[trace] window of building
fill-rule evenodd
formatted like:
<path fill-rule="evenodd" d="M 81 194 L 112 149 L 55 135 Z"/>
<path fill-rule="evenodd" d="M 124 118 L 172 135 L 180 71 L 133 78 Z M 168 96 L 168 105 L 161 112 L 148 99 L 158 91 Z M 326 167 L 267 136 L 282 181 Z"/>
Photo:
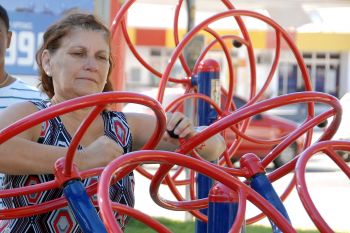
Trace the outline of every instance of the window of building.
<path fill-rule="evenodd" d="M 339 97 L 339 90 L 340 68 L 340 53 L 312 53 L 307 52 L 303 54 L 304 61 L 308 70 L 312 87 L 312 89 L 316 91 L 328 93 L 337 97 Z M 294 58 L 289 59 L 291 60 L 286 59 L 281 62 L 279 68 L 278 75 L 279 79 L 278 84 L 278 92 L 280 95 L 305 90 L 305 83 L 300 70 L 296 63 Z"/>

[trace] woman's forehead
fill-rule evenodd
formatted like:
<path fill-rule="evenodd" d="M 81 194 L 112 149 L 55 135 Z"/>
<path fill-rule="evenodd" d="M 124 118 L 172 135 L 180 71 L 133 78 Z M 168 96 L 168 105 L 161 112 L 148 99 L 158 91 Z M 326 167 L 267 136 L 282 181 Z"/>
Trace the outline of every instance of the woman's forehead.
<path fill-rule="evenodd" d="M 74 47 L 74 46 L 98 48 L 109 51 L 110 46 L 106 37 L 106 33 L 104 31 L 100 30 L 93 30 L 77 28 L 69 32 L 66 36 L 62 38 L 61 45 L 61 47 Z"/>

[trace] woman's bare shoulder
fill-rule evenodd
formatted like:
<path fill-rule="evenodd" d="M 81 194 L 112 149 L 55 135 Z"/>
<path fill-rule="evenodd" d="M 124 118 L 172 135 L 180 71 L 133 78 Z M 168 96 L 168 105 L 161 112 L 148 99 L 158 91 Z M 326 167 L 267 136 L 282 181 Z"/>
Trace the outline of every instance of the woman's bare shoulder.
<path fill-rule="evenodd" d="M 1 128 L 23 118 L 24 117 L 29 115 L 37 111 L 38 111 L 38 109 L 33 103 L 29 102 L 20 102 L 22 103 L 18 103 L 11 105 L 0 112 L 0 126 Z"/>

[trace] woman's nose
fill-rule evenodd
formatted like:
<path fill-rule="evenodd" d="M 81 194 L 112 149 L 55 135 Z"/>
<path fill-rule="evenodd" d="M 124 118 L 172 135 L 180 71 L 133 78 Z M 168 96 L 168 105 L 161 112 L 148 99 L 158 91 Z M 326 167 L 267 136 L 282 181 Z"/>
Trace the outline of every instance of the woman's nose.
<path fill-rule="evenodd" d="M 94 71 L 98 70 L 98 66 L 97 62 L 95 58 L 87 57 L 85 61 L 84 68 L 84 69 L 92 71 Z"/>

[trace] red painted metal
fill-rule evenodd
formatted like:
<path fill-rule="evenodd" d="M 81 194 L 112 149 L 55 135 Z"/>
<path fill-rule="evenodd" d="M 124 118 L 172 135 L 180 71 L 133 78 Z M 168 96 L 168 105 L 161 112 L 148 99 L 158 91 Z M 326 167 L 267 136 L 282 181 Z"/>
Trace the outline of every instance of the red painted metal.
<path fill-rule="evenodd" d="M 198 33 L 202 29 L 208 27 L 209 24 L 213 22 L 226 17 L 239 16 L 248 16 L 259 19 L 265 22 L 281 33 L 281 36 L 284 38 L 294 54 L 301 69 L 301 72 L 304 78 L 306 90 L 311 90 L 311 84 L 309 79 L 306 78 L 310 77 L 308 75 L 307 69 L 303 61 L 303 58 L 286 31 L 271 19 L 260 14 L 253 12 L 241 10 L 228 10 L 228 11 L 221 13 L 215 15 L 205 20 L 199 24 L 188 33 L 183 40 L 179 43 L 174 51 L 169 63 L 162 77 L 159 87 L 158 99 L 161 103 L 164 93 L 164 88 L 166 84 L 169 79 L 169 74 L 181 52 L 190 40 L 193 39 L 194 35 Z"/>
<path fill-rule="evenodd" d="M 228 111 L 228 109 L 232 102 L 232 99 L 234 91 L 234 86 L 236 82 L 235 73 L 233 68 L 233 64 L 232 60 L 231 55 L 224 41 L 224 37 L 220 37 L 220 35 L 213 30 L 209 28 L 204 29 L 214 36 L 216 40 L 215 40 L 205 48 L 199 56 L 195 64 L 193 69 L 193 73 L 196 74 L 198 73 L 198 67 L 201 61 L 202 61 L 209 50 L 215 43 L 217 41 L 219 42 L 224 52 L 228 67 L 229 79 L 229 89 L 227 94 L 228 96 L 225 107 L 224 106 L 224 111 Z M 254 81 L 254 78 L 252 78 L 252 81 Z"/>
<path fill-rule="evenodd" d="M 198 160 L 179 153 L 162 151 L 156 151 L 142 151 L 132 152 L 118 158 L 110 163 L 104 170 L 101 175 L 100 182 L 98 189 L 98 194 L 99 198 L 98 201 L 101 212 L 102 219 L 108 228 L 110 232 L 119 232 L 119 226 L 114 219 L 111 207 L 111 200 L 109 199 L 108 188 L 113 174 L 117 176 L 120 171 L 126 166 L 144 163 L 144 162 L 166 164 L 174 164 L 186 167 L 201 173 L 212 178 L 234 190 L 245 193 L 247 199 L 255 205 L 265 213 L 276 223 L 279 228 L 285 232 L 296 232 L 293 228 L 276 209 L 271 206 L 267 201 L 246 185 L 237 179 L 234 179 L 220 168 L 205 161 Z"/>
<path fill-rule="evenodd" d="M 314 153 L 322 151 L 332 159 L 350 179 L 350 168 L 334 154 L 336 149 L 350 150 L 350 143 L 342 141 L 328 142 L 335 133 L 340 123 L 341 108 L 336 98 L 326 94 L 313 92 L 308 72 L 301 55 L 289 34 L 284 29 L 271 19 L 255 12 L 234 9 L 233 5 L 227 0 L 221 1 L 229 10 L 215 15 L 198 24 L 180 42 L 178 30 L 178 22 L 182 0 L 177 3 L 174 18 L 174 38 L 176 47 L 164 72 L 158 72 L 140 56 L 132 43 L 127 31 L 125 19 L 128 10 L 136 0 L 129 0 L 123 4 L 113 20 L 111 27 L 112 37 L 121 30 L 130 50 L 143 66 L 161 79 L 157 99 L 162 102 L 167 81 L 186 85 L 186 93 L 168 106 L 166 110 L 173 110 L 185 99 L 203 99 L 216 109 L 219 114 L 218 120 L 188 141 L 181 140 L 181 145 L 176 152 L 151 151 L 159 141 L 165 127 L 165 119 L 164 112 L 158 102 L 139 94 L 123 92 L 106 93 L 83 97 L 65 102 L 33 114 L 0 131 L 0 143 L 45 120 L 81 108 L 95 106 L 74 136 L 65 159 L 57 162 L 56 180 L 43 184 L 9 190 L 0 190 L 0 197 L 25 195 L 58 187 L 71 178 L 85 177 L 102 174 L 97 192 L 97 183 L 90 185 L 87 189 L 89 196 L 98 192 L 98 204 L 101 210 L 101 215 L 109 232 L 121 232 L 112 213 L 112 209 L 135 218 L 150 226 L 158 232 L 170 232 L 166 228 L 148 216 L 134 209 L 113 202 L 109 199 L 108 190 L 109 184 L 118 180 L 133 170 L 140 164 L 145 162 L 161 164 L 154 176 L 139 167 L 137 169 L 144 175 L 151 179 L 150 194 L 155 203 L 167 209 L 190 211 L 193 215 L 203 221 L 208 219 L 196 210 L 207 207 L 208 199 L 196 200 L 194 193 L 195 171 L 211 177 L 229 189 L 238 193 L 239 208 L 237 218 L 229 232 L 237 232 L 244 219 L 247 199 L 261 210 L 263 213 L 246 221 L 252 223 L 265 216 L 269 217 L 283 232 L 296 232 L 293 228 L 270 204 L 247 185 L 247 181 L 241 182 L 237 177 L 249 178 L 253 174 L 261 171 L 283 151 L 291 143 L 306 133 L 304 152 L 282 167 L 267 175 L 272 183 L 296 169 L 296 174 L 282 195 L 283 201 L 296 185 L 299 195 L 305 208 L 316 225 L 321 232 L 332 232 L 330 228 L 318 212 L 308 192 L 305 180 L 305 165 Z M 159 124 L 143 151 L 129 153 L 116 159 L 104 169 L 98 168 L 78 173 L 73 164 L 74 154 L 80 140 L 87 128 L 104 107 L 111 102 L 116 103 L 129 102 L 143 104 L 150 107 L 155 113 Z M 278 107 L 296 103 L 308 103 L 307 119 L 299 128 L 289 135 L 275 140 L 278 144 L 262 161 L 248 162 L 252 159 L 248 155 L 242 159 L 240 168 L 233 168 L 230 158 L 236 151 L 243 139 L 264 143 L 268 141 L 251 138 L 244 134 L 249 125 L 251 116 Z M 222 90 L 227 99 L 222 109 L 209 98 L 195 93 L 189 93 L 192 91 L 191 76 L 197 73 L 201 63 L 208 52 L 217 42 L 221 45 L 227 59 L 229 72 L 229 84 L 228 91 Z M 275 31 L 275 54 L 268 77 L 260 90 L 256 91 L 256 68 L 254 52 L 250 36 L 241 18 L 241 16 L 254 18 L 264 22 Z M 285 46 L 290 49 L 299 66 L 306 92 L 289 94 L 266 100 L 261 99 L 275 74 L 280 55 L 281 41 L 285 41 Z M 229 50 L 224 41 L 231 38 L 242 43 L 247 51 L 251 78 L 251 85 L 248 104 L 237 111 L 232 101 L 235 81 L 234 70 Z M 227 150 L 217 165 L 206 162 L 192 150 L 208 138 L 226 129 L 231 129 L 238 137 Z M 214 39 L 201 53 L 192 71 L 185 62 L 182 53 L 185 47 L 202 30 L 212 35 Z M 0 210 L 0 218 L 7 219 L 42 213 L 68 205 L 63 197 L 49 202 L 33 206 L 7 210 Z M 241 36 L 227 35 L 221 36 L 208 26 L 212 23 L 229 16 L 235 19 L 241 31 Z M 312 128 L 330 116 L 334 116 L 333 121 L 314 145 L 310 147 L 312 135 Z M 171 177 L 168 173 L 174 164 L 192 169 L 190 180 L 177 180 L 180 171 Z M 168 201 L 159 196 L 158 191 L 161 184 L 167 184 L 178 201 Z M 183 79 L 170 78 L 170 73 L 177 59 L 179 59 L 186 74 Z M 185 200 L 177 189 L 176 185 L 191 185 L 191 200 Z M 314 117 L 314 103 L 323 103 L 330 106 L 331 110 Z M 193 158 L 186 155 L 191 154 Z"/>
<path fill-rule="evenodd" d="M 175 46 L 178 46 L 179 42 L 179 27 L 178 29 L 179 21 L 179 17 L 181 8 L 183 1 L 184 0 L 179 0 L 175 10 L 173 27 L 173 34 L 174 38 Z M 179 55 L 179 59 L 184 70 L 187 76 L 187 77 L 191 77 L 192 73 L 189 67 L 186 62 L 184 57 L 182 53 Z M 159 77 L 161 77 L 160 75 Z"/>
<path fill-rule="evenodd" d="M 208 197 L 210 203 L 238 203 L 238 207 L 237 214 L 235 218 L 235 220 L 231 227 L 230 232 L 234 233 L 237 232 L 241 232 L 242 226 L 244 222 L 247 198 L 244 192 L 241 190 L 238 192 L 235 191 L 220 183 L 216 183 L 210 191 Z"/>
<path fill-rule="evenodd" d="M 3 143 L 12 137 L 31 127 L 54 117 L 60 115 L 79 109 L 96 106 L 83 122 L 76 133 L 73 137 L 72 142 L 69 148 L 65 159 L 59 160 L 56 164 L 57 171 L 55 173 L 57 176 L 55 180 L 50 182 L 29 186 L 8 190 L 0 190 L 0 197 L 18 196 L 26 194 L 31 194 L 50 189 L 59 187 L 70 179 L 81 177 L 76 168 L 72 173 L 74 154 L 81 138 L 89 125 L 98 114 L 107 104 L 114 103 L 123 103 L 128 102 L 142 104 L 152 109 L 157 117 L 157 125 L 149 141 L 143 147 L 143 149 L 153 149 L 158 143 L 165 130 L 165 114 L 160 104 L 152 98 L 141 94 L 126 92 L 106 92 L 82 97 L 70 100 L 50 107 L 32 114 L 16 122 L 0 131 L 0 143 Z M 63 198 L 59 198 L 48 202 L 30 206 L 12 209 L 0 210 L 0 218 L 7 219 L 29 216 L 42 213 L 66 206 L 68 202 Z M 84 177 L 97 174 L 101 171 L 98 168 L 93 170 L 84 172 Z M 93 195 L 96 191 L 96 185 L 92 185 L 87 188 L 88 195 Z"/>
<path fill-rule="evenodd" d="M 292 51 L 299 65 L 305 85 L 306 91 L 311 91 L 311 85 L 307 70 L 302 58 L 293 41 L 286 31 L 273 21 L 266 17 L 249 11 L 231 10 L 216 15 L 204 21 L 186 35 L 183 40 L 179 43 L 177 25 L 179 10 L 183 1 L 180 0 L 177 6 L 174 21 L 174 35 L 176 48 L 164 73 L 160 74 L 147 64 L 136 51 L 129 39 L 126 30 L 125 22 L 121 22 L 124 31 L 124 35 L 127 39 L 129 47 L 137 58 L 144 66 L 161 79 L 159 87 L 158 99 L 161 103 L 167 81 L 182 83 L 189 85 L 189 79 L 187 77 L 182 80 L 175 80 L 169 76 L 171 70 L 177 58 L 179 58 L 187 75 L 189 76 L 197 72 L 199 62 L 201 62 L 210 47 L 218 41 L 221 45 L 226 54 L 228 50 L 222 40 L 231 36 L 222 37 L 218 36 L 214 31 L 207 27 L 211 23 L 219 19 L 226 17 L 235 17 L 242 31 L 244 40 L 239 37 L 237 39 L 245 44 L 248 51 L 252 78 L 251 93 L 251 99 L 243 110 L 239 110 L 232 114 L 229 112 L 229 108 L 233 93 L 232 85 L 229 86 L 228 96 L 225 111 L 217 110 L 222 113 L 219 120 L 191 140 L 183 143 L 177 152 L 185 154 L 189 153 L 194 147 L 209 137 L 229 127 L 238 135 L 237 140 L 228 151 L 227 155 L 233 154 L 238 147 L 240 143 L 241 138 L 247 138 L 244 132 L 249 123 L 249 117 L 272 108 L 288 104 L 299 102 L 304 102 L 308 103 L 308 118 L 302 127 L 287 137 L 275 141 L 282 141 L 257 167 L 250 167 L 250 173 L 245 169 L 242 170 L 238 169 L 226 168 L 210 165 L 228 173 L 247 177 L 251 174 L 264 168 L 285 148 L 298 137 L 307 132 L 305 147 L 310 146 L 312 133 L 311 130 L 317 123 L 331 115 L 339 114 L 341 110 L 336 100 L 320 93 L 315 93 L 311 92 L 306 95 L 302 94 L 288 95 L 284 97 L 278 97 L 272 100 L 263 101 L 263 104 L 257 103 L 270 83 L 275 72 L 278 63 L 281 44 L 281 38 L 283 38 L 288 46 Z M 275 29 L 276 37 L 276 49 L 274 60 L 267 81 L 256 95 L 256 75 L 253 49 L 249 38 L 249 34 L 245 28 L 240 16 L 249 16 L 263 21 Z M 166 175 L 172 166 L 170 165 L 161 165 L 157 172 L 154 176 L 144 173 L 147 177 L 152 178 L 151 187 L 151 195 L 156 203 L 166 208 L 173 209 L 195 210 L 206 205 L 207 200 L 192 200 L 191 202 L 185 201 L 177 191 L 175 187 L 176 184 L 185 184 L 192 181 L 175 181 L 177 174 L 172 177 Z M 182 56 L 182 51 L 188 43 L 200 30 L 205 30 L 214 36 L 216 40 L 202 52 L 193 71 L 190 71 Z M 167 183 L 178 199 L 183 202 L 172 202 L 161 199 L 157 195 L 160 183 Z M 333 107 L 333 110 L 321 116 L 313 117 L 313 102 L 321 102 L 326 103 Z M 293 170 L 297 160 L 297 158 L 285 166 L 277 170 L 269 176 L 271 180 L 276 180 Z M 332 124 L 326 131 L 320 139 L 321 141 L 332 136 L 339 124 L 340 118 L 336 115 Z M 229 64 L 230 82 L 234 83 L 233 69 Z M 293 180 L 282 197 L 286 197 L 294 185 Z M 239 130 L 229 125 L 236 125 L 240 121 L 244 122 L 242 127 Z M 222 1 L 229 9 L 233 9 L 232 4 L 228 1 Z M 226 157 L 221 159 L 220 164 L 230 160 Z M 243 168 L 249 167 L 249 163 L 243 162 Z M 115 224 L 111 217 L 108 221 L 113 221 L 108 224 Z M 180 98 L 183 100 L 191 94 L 186 94 L 186 97 Z M 193 95 L 196 98 L 206 98 Z M 107 213 L 106 220 L 110 217 Z M 196 216 L 202 219 L 204 216 Z M 226 60 L 230 61 L 229 55 Z M 254 109 L 259 109 L 259 111 L 254 111 Z M 145 156 L 140 153 L 140 157 Z M 168 159 L 165 163 L 169 163 Z"/>
<path fill-rule="evenodd" d="M 72 159 L 70 163 L 67 163 L 68 159 L 62 158 L 61 158 L 57 160 L 54 167 L 55 167 L 54 173 L 55 177 L 55 179 L 60 185 L 64 184 L 68 181 L 74 179 L 80 179 L 80 177 L 79 172 L 77 167 L 72 161 Z M 65 169 L 66 166 L 70 166 L 70 164 L 72 164 L 71 171 L 68 173 L 64 173 Z M 75 154 L 71 155 L 74 156 L 74 155 Z"/>
<path fill-rule="evenodd" d="M 111 42 L 111 52 L 113 55 L 113 60 L 114 66 L 111 72 L 111 82 L 114 90 L 121 91 L 125 89 L 125 58 L 126 48 L 125 41 L 122 35 L 122 28 L 116 28 L 112 27 L 111 30 L 112 35 Z M 110 1 L 110 16 L 116 15 L 116 14 L 120 9 L 122 5 L 122 0 L 116 0 L 114 1 Z M 112 17 L 110 17 L 110 25 L 113 25 Z M 121 110 L 121 106 L 116 106 L 117 110 Z M 127 16 L 124 16 L 123 20 L 126 20 Z"/>
<path fill-rule="evenodd" d="M 165 29 L 136 29 L 136 40 L 135 45 L 142 46 L 148 45 L 149 46 L 164 46 L 166 39 L 166 33 Z"/>
<path fill-rule="evenodd" d="M 218 62 L 216 60 L 212 59 L 207 59 L 205 60 L 200 62 L 198 68 L 198 72 L 220 72 L 220 66 Z"/>
<path fill-rule="evenodd" d="M 282 96 L 260 102 L 254 104 L 238 110 L 230 115 L 226 116 L 215 122 L 210 126 L 191 138 L 191 140 L 183 143 L 177 152 L 183 154 L 187 154 L 194 148 L 210 137 L 239 122 L 240 121 L 258 113 L 264 111 L 280 106 L 286 103 L 293 103 L 313 101 L 317 101 L 328 104 L 334 108 L 333 113 L 341 112 L 341 108 L 339 103 L 335 97 L 327 94 L 314 92 L 306 92 L 302 93 L 295 93 Z M 167 175 L 172 166 L 170 165 L 161 165 L 151 182 L 151 197 L 156 203 L 164 208 L 182 210 L 189 208 L 189 202 L 175 202 L 166 200 L 158 197 L 159 186 Z M 273 152 L 270 157 L 276 158 L 280 152 L 295 140 L 295 138 L 306 132 L 309 128 L 318 125 L 317 121 L 313 120 L 307 127 L 305 126 L 298 129 L 298 130 L 288 137 L 271 152 Z M 333 125 L 325 131 L 325 135 L 331 137 L 335 132 L 340 123 L 340 116 L 336 115 L 331 125 Z M 194 199 L 190 209 L 196 209 L 203 208 L 203 204 L 207 205 L 206 201 L 202 200 L 196 201 Z M 290 163 L 289 172 L 294 168 L 296 159 L 295 159 Z M 248 172 L 241 170 L 247 179 L 250 176 Z M 288 173 L 287 171 L 284 175 Z"/>
<path fill-rule="evenodd" d="M 77 151 L 78 146 L 81 139 L 85 133 L 89 126 L 95 119 L 99 114 L 105 107 L 105 105 L 100 105 L 93 108 L 93 109 L 81 124 L 72 139 L 70 146 L 69 146 L 65 160 L 65 164 L 63 174 L 65 176 L 69 179 L 72 175 L 73 166 L 73 162 L 75 151 Z M 58 168 L 60 167 L 56 167 L 56 169 Z"/>
<path fill-rule="evenodd" d="M 239 200 L 238 194 L 232 190 L 220 183 L 218 183 L 214 185 L 212 189 L 211 189 L 208 197 L 210 202 L 221 202 L 225 203 L 225 202 L 229 203 L 234 202 L 238 202 Z"/>
<path fill-rule="evenodd" d="M 130 50 L 138 61 L 147 69 L 157 77 L 161 77 L 162 75 L 161 73 L 157 71 L 143 59 L 141 55 L 138 53 L 129 36 L 126 28 L 126 24 L 124 18 L 128 10 L 132 5 L 135 1 L 136 0 L 129 0 L 123 5 L 116 15 L 112 23 L 111 28 L 112 36 L 114 36 L 117 30 L 119 25 L 122 27 L 122 31 L 127 44 Z M 170 78 L 171 81 L 177 83 L 183 83 L 189 85 L 190 81 L 189 79 L 177 80 L 179 79 L 174 78 Z"/>
<path fill-rule="evenodd" d="M 112 209 L 117 212 L 123 214 L 125 214 L 139 220 L 153 229 L 157 232 L 171 233 L 170 232 L 165 226 L 160 223 L 155 219 L 153 219 L 153 218 L 143 214 L 142 212 L 128 206 L 122 204 L 116 203 L 112 203 Z"/>
<path fill-rule="evenodd" d="M 249 176 L 248 178 L 250 178 L 255 175 L 261 173 L 265 173 L 265 170 L 263 166 L 261 165 L 260 160 L 255 154 L 249 153 L 247 154 L 245 154 L 240 160 L 240 165 L 242 169 L 247 169 Z"/>
<path fill-rule="evenodd" d="M 312 199 L 308 191 L 307 185 L 305 177 L 306 171 L 306 165 L 312 156 L 319 152 L 323 152 L 323 154 L 331 158 L 335 163 L 347 176 L 350 180 L 350 168 L 340 156 L 336 154 L 336 150 L 350 151 L 350 141 L 324 141 L 315 144 L 308 148 L 300 155 L 300 159 L 298 159 L 295 170 L 296 180 L 296 188 L 298 192 L 301 201 L 305 209 L 316 226 L 320 232 L 334 232 L 331 228 L 322 217 L 312 200 Z"/>

